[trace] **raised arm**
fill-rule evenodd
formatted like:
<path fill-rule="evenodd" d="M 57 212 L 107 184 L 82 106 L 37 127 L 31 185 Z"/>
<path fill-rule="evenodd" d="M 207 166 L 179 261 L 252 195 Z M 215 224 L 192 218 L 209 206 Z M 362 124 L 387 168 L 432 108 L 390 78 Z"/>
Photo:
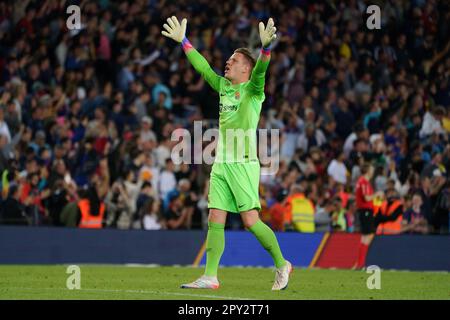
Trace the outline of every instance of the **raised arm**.
<path fill-rule="evenodd" d="M 221 77 L 213 71 L 209 64 L 203 56 L 196 50 L 185 36 L 187 21 L 188 20 L 184 18 L 180 24 L 175 16 L 173 16 L 167 19 L 168 24 L 164 24 L 163 26 L 165 30 L 161 31 L 163 35 L 172 39 L 182 44 L 183 51 L 184 51 L 188 59 L 196 71 L 200 73 L 202 76 L 215 91 L 220 91 L 220 85 Z"/>
<path fill-rule="evenodd" d="M 262 45 L 261 51 L 255 66 L 251 74 L 249 87 L 253 94 L 258 95 L 262 95 L 264 92 L 265 78 L 265 74 L 267 70 L 269 64 L 271 52 L 271 46 L 272 42 L 276 39 L 276 30 L 273 19 L 271 17 L 268 21 L 266 28 L 263 22 L 259 22 L 259 32 Z"/>
<path fill-rule="evenodd" d="M 196 71 L 202 75 L 202 76 L 215 91 L 219 92 L 220 88 L 220 84 L 221 78 L 210 66 L 206 59 L 194 48 L 186 37 L 182 40 L 182 46 L 185 53 L 188 59 Z"/>

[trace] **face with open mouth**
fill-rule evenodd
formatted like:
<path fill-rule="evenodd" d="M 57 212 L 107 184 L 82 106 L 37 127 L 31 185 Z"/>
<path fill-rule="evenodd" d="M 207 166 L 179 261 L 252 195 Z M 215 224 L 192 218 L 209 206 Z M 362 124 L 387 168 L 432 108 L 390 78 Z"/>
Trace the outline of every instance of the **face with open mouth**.
<path fill-rule="evenodd" d="M 226 61 L 224 72 L 224 77 L 232 82 L 236 80 L 236 81 L 241 82 L 246 81 L 245 76 L 248 72 L 248 64 L 245 59 L 245 57 L 242 53 L 236 52 Z"/>
<path fill-rule="evenodd" d="M 226 65 L 224 70 L 224 74 L 226 78 L 227 77 L 230 71 L 230 67 L 227 65 Z"/>
<path fill-rule="evenodd" d="M 225 78 L 232 80 L 234 76 L 234 70 L 237 66 L 238 68 L 239 63 L 238 59 L 239 59 L 238 54 L 234 53 L 226 62 L 224 73 Z"/>

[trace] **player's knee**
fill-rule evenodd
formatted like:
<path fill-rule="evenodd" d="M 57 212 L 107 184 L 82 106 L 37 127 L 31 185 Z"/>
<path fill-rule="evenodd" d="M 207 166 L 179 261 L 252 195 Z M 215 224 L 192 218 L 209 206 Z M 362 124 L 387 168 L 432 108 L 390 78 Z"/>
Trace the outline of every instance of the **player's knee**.
<path fill-rule="evenodd" d="M 243 224 L 246 229 L 250 229 L 259 219 L 259 217 L 251 216 L 242 216 L 242 220 Z"/>
<path fill-rule="evenodd" d="M 246 229 L 248 229 L 258 222 L 259 218 L 259 214 L 257 210 L 252 209 L 252 210 L 241 212 L 241 216 L 243 224 Z"/>
<path fill-rule="evenodd" d="M 244 228 L 246 229 L 250 229 L 254 224 L 255 223 L 247 222 L 243 221 Z"/>
<path fill-rule="evenodd" d="M 226 215 L 228 214 L 224 211 L 216 209 L 211 209 L 209 213 L 208 220 L 208 222 L 218 223 L 223 224 L 225 224 L 226 220 Z"/>

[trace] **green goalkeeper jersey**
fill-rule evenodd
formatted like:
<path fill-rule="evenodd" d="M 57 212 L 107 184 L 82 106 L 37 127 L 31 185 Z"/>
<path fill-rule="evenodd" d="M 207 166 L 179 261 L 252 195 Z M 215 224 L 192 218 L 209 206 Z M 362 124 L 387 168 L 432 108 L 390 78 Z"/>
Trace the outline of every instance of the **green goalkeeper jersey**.
<path fill-rule="evenodd" d="M 218 92 L 220 97 L 219 108 L 219 134 L 216 152 L 215 162 L 222 163 L 246 162 L 251 161 L 258 161 L 257 150 L 257 138 L 256 133 L 263 101 L 265 97 L 264 93 L 265 75 L 269 62 L 258 59 L 256 64 L 253 70 L 249 81 L 234 85 L 227 79 L 215 73 L 206 60 L 197 50 L 193 49 L 186 53 L 189 60 L 193 66 L 202 76 L 214 90 Z"/>

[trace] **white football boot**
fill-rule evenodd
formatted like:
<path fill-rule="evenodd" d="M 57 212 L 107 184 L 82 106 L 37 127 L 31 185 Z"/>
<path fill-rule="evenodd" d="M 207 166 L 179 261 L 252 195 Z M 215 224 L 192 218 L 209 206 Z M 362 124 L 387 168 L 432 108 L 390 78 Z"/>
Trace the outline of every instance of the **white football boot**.
<path fill-rule="evenodd" d="M 286 260 L 286 265 L 282 267 L 276 269 L 276 273 L 275 280 L 273 285 L 272 290 L 283 290 L 287 288 L 289 280 L 289 277 L 293 269 L 292 265 L 290 262 Z"/>
<path fill-rule="evenodd" d="M 182 283 L 181 288 L 190 289 L 218 289 L 219 287 L 219 282 L 216 277 L 203 275 L 198 279 L 193 282 L 187 284 L 183 284 Z"/>

